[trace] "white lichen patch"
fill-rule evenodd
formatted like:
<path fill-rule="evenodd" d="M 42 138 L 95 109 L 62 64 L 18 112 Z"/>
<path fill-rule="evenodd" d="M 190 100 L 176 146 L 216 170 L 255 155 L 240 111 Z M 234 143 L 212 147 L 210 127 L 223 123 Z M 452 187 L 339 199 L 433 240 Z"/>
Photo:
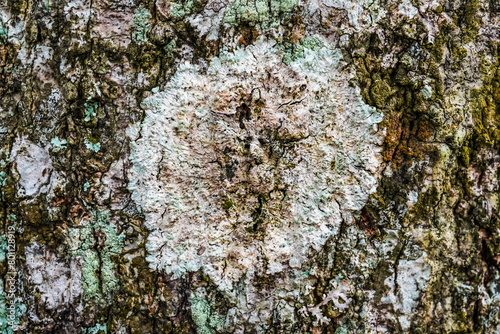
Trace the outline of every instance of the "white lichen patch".
<path fill-rule="evenodd" d="M 421 295 L 426 289 L 431 273 L 431 267 L 427 262 L 426 255 L 424 251 L 420 258 L 409 260 L 400 260 L 397 267 L 397 273 L 387 278 L 384 283 L 391 288 L 387 295 L 380 300 L 384 303 L 388 303 L 393 304 L 394 309 L 399 315 L 399 322 L 404 330 L 409 330 L 413 314 Z"/>
<path fill-rule="evenodd" d="M 18 196 L 27 196 L 34 197 L 47 190 L 43 186 L 47 184 L 52 170 L 52 162 L 49 155 L 48 147 L 42 147 L 35 144 L 28 140 L 27 137 L 18 137 L 12 146 L 11 160 L 14 164 L 15 171 L 19 178 Z"/>
<path fill-rule="evenodd" d="M 48 309 L 55 309 L 61 306 L 70 304 L 82 294 L 81 279 L 81 269 L 79 261 L 73 258 L 69 264 L 56 257 L 56 255 L 44 246 L 35 242 L 30 246 L 26 247 L 26 263 L 28 270 L 30 281 L 40 295 L 41 300 Z"/>
<path fill-rule="evenodd" d="M 209 1 L 202 12 L 196 16 L 194 15 L 188 18 L 190 24 L 197 29 L 200 36 L 206 36 L 207 40 L 216 40 L 219 36 L 219 27 L 224 18 L 225 9 L 227 8 L 225 3 L 215 0 L 216 1 Z"/>
<path fill-rule="evenodd" d="M 322 2 L 325 6 L 343 10 L 347 12 L 349 23 L 354 30 L 358 30 L 365 29 L 375 24 L 386 16 L 386 7 L 381 4 L 379 0 L 322 0 Z M 317 6 L 313 0 L 309 4 L 310 10 L 314 10 Z"/>
<path fill-rule="evenodd" d="M 414 6 L 413 5 L 410 0 L 403 0 L 398 7 L 398 9 L 399 13 L 409 18 L 409 19 L 413 19 L 418 13 L 418 8 Z"/>
<path fill-rule="evenodd" d="M 70 28 L 71 32 L 77 34 L 78 37 L 81 38 L 86 29 L 85 29 L 88 23 L 91 18 L 93 13 L 90 0 L 73 0 L 66 3 L 64 7 L 64 12 L 67 19 L 68 17 L 70 24 Z"/>
<path fill-rule="evenodd" d="M 375 192 L 381 166 L 380 145 L 383 133 L 376 128 L 383 116 L 362 101 L 358 88 L 349 84 L 354 72 L 342 63 L 340 53 L 329 46 L 306 49 L 301 57 L 286 65 L 282 61 L 282 50 L 268 41 L 258 40 L 255 45 L 229 52 L 222 51 L 220 57 L 212 60 L 206 74 L 201 74 L 196 66 L 188 63 L 182 65 L 164 91 L 154 94 L 142 103 L 147 114 L 140 128 L 140 136 L 132 144 L 130 179 L 129 187 L 137 204 L 143 209 L 150 232 L 147 245 L 151 266 L 180 278 L 186 271 L 202 270 L 214 280 L 222 290 L 231 291 L 233 282 L 254 272 L 277 273 L 291 267 L 299 268 L 310 249 L 319 250 L 329 237 L 336 234 L 342 221 L 352 222 L 354 212 L 361 209 L 371 193 Z"/>
<path fill-rule="evenodd" d="M 318 304 L 314 306 L 314 305 L 305 306 L 299 310 L 302 316 L 306 317 L 310 315 L 314 316 L 315 320 L 313 324 L 316 326 L 324 325 L 329 323 L 330 319 L 323 315 L 321 307 L 326 306 L 330 301 L 333 305 L 333 309 L 337 310 L 342 313 L 348 308 L 352 298 L 348 297 L 352 292 L 352 288 L 345 282 L 338 282 L 338 280 L 334 280 L 332 283 L 332 288 L 328 294 L 323 296 L 323 300 Z"/>

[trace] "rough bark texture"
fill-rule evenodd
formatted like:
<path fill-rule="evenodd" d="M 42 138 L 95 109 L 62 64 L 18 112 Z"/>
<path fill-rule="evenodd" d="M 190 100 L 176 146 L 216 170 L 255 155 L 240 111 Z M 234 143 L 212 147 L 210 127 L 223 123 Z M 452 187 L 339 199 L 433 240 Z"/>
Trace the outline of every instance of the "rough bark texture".
<path fill-rule="evenodd" d="M 2 231 L 0 238 L 0 333 L 54 333 L 500 333 L 500 237 L 498 172 L 500 167 L 500 3 L 496 0 L 175 0 L 2 0 L 0 7 L 0 211 Z"/>

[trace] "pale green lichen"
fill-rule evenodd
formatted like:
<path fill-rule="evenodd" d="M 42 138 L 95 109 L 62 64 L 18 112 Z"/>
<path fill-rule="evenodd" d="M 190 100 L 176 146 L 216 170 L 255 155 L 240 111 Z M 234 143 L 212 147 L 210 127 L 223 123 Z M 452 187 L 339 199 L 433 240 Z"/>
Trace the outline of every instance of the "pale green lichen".
<path fill-rule="evenodd" d="M 430 85 L 425 85 L 421 90 L 422 95 L 424 98 L 425 99 L 429 99 L 431 98 L 433 93 L 432 91 L 432 87 L 428 86 Z"/>
<path fill-rule="evenodd" d="M 5 186 L 7 178 L 7 176 L 6 172 L 2 171 L 0 171 L 0 186 Z"/>
<path fill-rule="evenodd" d="M 177 47 L 175 40 L 171 40 L 163 49 L 167 58 L 171 58 L 175 55 L 173 53 L 174 51 Z"/>
<path fill-rule="evenodd" d="M 0 22 L 0 45 L 2 44 L 2 40 L 5 40 L 7 37 L 7 33 L 3 25 Z"/>
<path fill-rule="evenodd" d="M 210 329 L 206 326 L 210 315 L 210 306 L 208 302 L 204 299 L 197 297 L 199 296 L 194 296 L 191 300 L 191 313 L 193 321 L 197 325 L 198 333 L 209 334 L 211 333 Z"/>
<path fill-rule="evenodd" d="M 132 39 L 134 42 L 139 44 L 147 41 L 147 34 L 152 24 L 148 22 L 152 17 L 148 10 L 143 7 L 139 7 L 136 11 L 133 17 L 133 23 L 134 29 L 132 35 Z"/>
<path fill-rule="evenodd" d="M 67 141 L 64 139 L 60 140 L 57 136 L 51 139 L 52 151 L 54 152 L 58 152 L 62 150 L 67 148 L 66 143 L 67 145 Z"/>
<path fill-rule="evenodd" d="M 344 325 L 339 327 L 335 330 L 335 334 L 349 334 L 349 328 L 346 326 Z"/>
<path fill-rule="evenodd" d="M 7 167 L 7 162 L 9 159 L 10 153 L 9 149 L 7 149 L 3 152 L 5 152 L 5 161 L 4 159 L 0 160 L 0 167 L 3 168 Z M 7 177 L 7 173 L 4 171 L 0 171 L 0 187 L 4 187 L 6 185 Z M 2 190 L 1 194 L 3 195 L 4 193 Z M 1 150 L 0 152 L 1 154 Z"/>
<path fill-rule="evenodd" d="M 7 240 L 5 235 L 0 235 L 0 262 L 4 261 L 5 260 L 8 248 Z"/>
<path fill-rule="evenodd" d="M 306 37 L 302 39 L 299 43 L 291 45 L 283 51 L 283 61 L 285 64 L 289 64 L 293 61 L 295 61 L 300 58 L 305 58 L 305 51 L 308 50 L 315 51 L 327 46 L 323 40 L 317 36 L 312 36 L 310 37 Z"/>
<path fill-rule="evenodd" d="M 123 246 L 123 234 L 118 235 L 115 227 L 109 223 L 109 217 L 107 212 L 94 210 L 92 213 L 93 219 L 87 225 L 70 229 L 68 233 L 69 243 L 71 246 L 71 253 L 75 256 L 79 256 L 83 259 L 82 274 L 82 283 L 85 299 L 109 300 L 112 294 L 118 287 L 118 280 L 115 275 L 114 264 L 111 257 L 115 255 L 119 255 Z M 98 235 L 102 236 L 95 240 Z"/>
<path fill-rule="evenodd" d="M 7 175 L 5 171 L 0 171 L 0 189 L 2 189 L 0 193 L 2 196 L 2 198 L 5 194 L 3 187 L 5 187 L 7 179 Z"/>
<path fill-rule="evenodd" d="M 209 302 L 205 299 L 198 295 L 194 295 L 191 299 L 191 314 L 193 321 L 197 327 L 197 334 L 212 334 L 216 332 L 214 330 L 222 328 L 224 323 L 224 319 L 217 313 L 211 311 L 211 306 Z"/>
<path fill-rule="evenodd" d="M 15 228 L 17 224 L 17 216 L 14 214 L 8 214 L 7 217 L 8 220 L 14 224 L 12 226 Z"/>
<path fill-rule="evenodd" d="M 191 14 L 192 14 L 197 2 L 196 0 L 186 0 L 188 1 L 183 1 L 179 3 L 172 3 L 171 11 L 170 13 L 172 17 L 177 18 L 183 18 Z"/>
<path fill-rule="evenodd" d="M 97 324 L 93 327 L 83 329 L 83 333 L 86 334 L 95 334 L 102 333 L 107 334 L 107 326 L 103 324 Z"/>
<path fill-rule="evenodd" d="M 265 28 L 270 27 L 277 27 L 280 23 L 281 19 L 289 15 L 293 10 L 297 4 L 297 0 L 287 0 L 281 1 L 273 0 L 269 1 L 265 0 L 258 0 L 254 1 L 246 0 L 234 0 L 228 7 L 225 13 L 223 22 L 232 25 L 238 25 L 245 23 L 252 26 L 256 25 L 260 25 Z"/>
<path fill-rule="evenodd" d="M 84 117 L 85 122 L 89 122 L 97 115 L 96 113 L 98 106 L 99 105 L 95 102 L 87 102 L 84 104 L 84 108 L 85 118 Z"/>
<path fill-rule="evenodd" d="M 85 139 L 85 144 L 86 148 L 97 153 L 98 152 L 100 151 L 101 146 L 99 142 L 95 143 L 92 142 L 87 139 Z"/>
<path fill-rule="evenodd" d="M 83 186 L 83 190 L 86 191 L 87 191 L 90 186 L 89 182 L 85 182 L 85 184 Z"/>

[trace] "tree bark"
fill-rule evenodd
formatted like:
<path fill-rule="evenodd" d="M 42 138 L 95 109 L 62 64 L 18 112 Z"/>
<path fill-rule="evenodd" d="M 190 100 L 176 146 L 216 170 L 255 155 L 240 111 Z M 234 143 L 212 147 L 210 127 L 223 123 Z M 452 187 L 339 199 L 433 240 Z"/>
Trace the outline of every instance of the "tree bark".
<path fill-rule="evenodd" d="M 2 233 L 0 237 L 0 329 L 1 333 L 500 333 L 500 237 L 498 172 L 500 165 L 500 3 L 496 0 L 281 1 L 207 0 L 6 0 L 0 4 L 0 210 Z"/>

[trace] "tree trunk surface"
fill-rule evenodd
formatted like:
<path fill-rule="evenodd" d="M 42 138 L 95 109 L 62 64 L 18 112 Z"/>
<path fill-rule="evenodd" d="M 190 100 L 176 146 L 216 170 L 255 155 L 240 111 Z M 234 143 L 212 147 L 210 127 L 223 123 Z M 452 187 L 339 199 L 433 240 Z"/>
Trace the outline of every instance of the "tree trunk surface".
<path fill-rule="evenodd" d="M 0 323 L 0 333 L 194 333 L 201 334 L 234 333 L 500 333 L 500 234 L 498 173 L 500 169 L 500 1 L 490 0 L 1 0 L 0 7 Z"/>

